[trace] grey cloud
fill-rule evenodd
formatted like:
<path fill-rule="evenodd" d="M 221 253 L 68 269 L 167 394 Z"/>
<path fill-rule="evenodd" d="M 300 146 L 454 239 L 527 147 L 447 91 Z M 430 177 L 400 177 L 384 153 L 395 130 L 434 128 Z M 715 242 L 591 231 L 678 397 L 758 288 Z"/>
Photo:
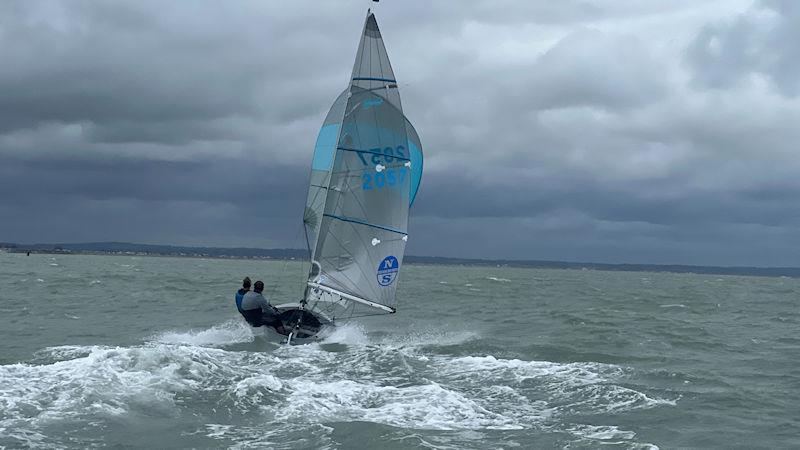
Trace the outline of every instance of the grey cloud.
<path fill-rule="evenodd" d="M 797 242 L 800 163 L 795 156 L 800 109 L 791 95 L 797 72 L 793 2 L 760 3 L 742 13 L 737 1 L 646 3 L 635 1 L 504 2 L 478 0 L 459 2 L 380 2 L 379 17 L 406 108 L 426 147 L 426 175 L 412 214 L 410 253 L 450 256 L 727 264 L 785 264 L 800 260 L 789 248 Z M 0 72 L 0 241 L 84 241 L 113 240 L 200 245 L 303 246 L 297 239 L 313 143 L 326 109 L 347 82 L 364 12 L 363 1 L 319 2 L 312 8 L 279 2 L 104 3 L 84 1 L 0 3 L 0 49 L 6 62 Z M 753 74 L 770 79 L 784 98 L 747 81 Z M 706 16 L 709 24 L 701 30 L 686 28 L 685 17 Z M 652 23 L 660 30 L 675 28 L 675 38 L 648 29 Z"/>
<path fill-rule="evenodd" d="M 519 97 L 531 102 L 530 106 L 536 109 L 546 109 L 576 106 L 595 106 L 614 110 L 638 106 L 656 101 L 664 94 L 666 87 L 662 69 L 655 59 L 649 56 L 646 49 L 635 36 L 610 36 L 597 30 L 581 29 L 565 37 L 538 59 L 535 65 L 528 70 L 529 76 L 519 88 L 520 92 L 529 92 Z"/>
<path fill-rule="evenodd" d="M 308 170 L 292 166 L 266 166 L 235 159 L 219 158 L 212 161 L 195 161 L 97 160 L 55 159 L 17 160 L 6 158 L 0 170 L 0 203 L 16 202 L 29 203 L 52 203 L 61 198 L 80 198 L 99 201 L 110 200 L 165 201 L 224 203 L 257 215 L 302 217 L 301 206 L 304 202 Z"/>
<path fill-rule="evenodd" d="M 774 266 L 794 266 L 798 256 L 795 250 L 800 242 L 794 227 L 772 227 L 756 225 L 726 224 L 712 228 L 659 226 L 637 222 L 611 222 L 601 221 L 574 214 L 555 215 L 551 213 L 547 217 L 527 218 L 497 218 L 446 220 L 431 218 L 416 218 L 412 220 L 412 236 L 409 240 L 409 252 L 413 254 L 446 254 L 458 257 L 500 258 L 569 261 L 587 261 L 586 254 L 592 254 L 592 260 L 634 263 L 648 262 L 666 264 L 713 265 L 722 263 L 728 265 L 752 265 L 756 260 L 760 264 Z M 504 238 L 487 239 L 486 230 Z M 758 246 L 749 245 L 754 236 L 758 236 Z"/>
<path fill-rule="evenodd" d="M 535 178 L 526 178 L 507 173 L 493 177 L 492 182 L 480 182 L 479 176 L 462 172 L 459 177 L 448 177 L 440 173 L 432 173 L 418 197 L 414 212 L 414 216 L 462 219 L 469 218 L 517 218 L 544 217 L 570 211 L 593 220 L 618 223 L 646 223 L 651 225 L 714 228 L 720 224 L 730 224 L 791 227 L 800 225 L 800 182 L 777 186 L 752 188 L 748 186 L 723 190 L 701 189 L 691 187 L 679 177 L 657 180 L 651 179 L 620 182 L 602 182 L 592 178 L 592 174 L 578 171 L 564 173 Z"/>
<path fill-rule="evenodd" d="M 300 248 L 304 244 L 298 240 L 306 188 L 307 170 L 294 167 L 254 165 L 243 160 L 221 159 L 210 161 L 74 160 L 14 160 L 6 158 L 0 168 L 0 236 L 11 236 L 25 242 L 48 240 L 68 241 L 129 240 L 144 242 L 180 242 L 188 245 L 199 242 L 208 242 L 216 245 L 285 246 L 290 243 Z"/>
<path fill-rule="evenodd" d="M 166 5 L 156 2 L 140 2 L 133 4 L 103 4 L 81 1 L 66 5 L 55 2 L 27 5 L 20 1 L 6 5 L 0 28 L 0 41 L 6 69 L 0 72 L 0 131 L 34 127 L 45 122 L 85 122 L 102 129 L 95 134 L 95 139 L 117 134 L 116 126 L 137 127 L 144 130 L 140 139 L 161 138 L 158 129 L 176 123 L 175 136 L 182 129 L 181 124 L 187 122 L 242 117 L 256 117 L 285 122 L 314 113 L 319 109 L 318 98 L 330 90 L 334 76 L 322 70 L 307 70 L 309 60 L 322 67 L 336 62 L 340 69 L 350 64 L 332 57 L 341 53 L 339 41 L 327 39 L 327 35 L 287 26 L 275 4 L 246 9 L 199 3 L 191 15 L 178 5 Z M 321 16 L 331 8 L 320 7 L 310 20 L 322 21 Z"/>
<path fill-rule="evenodd" d="M 800 9 L 797 2 L 789 0 L 771 0 L 757 2 L 747 11 L 728 23 L 705 26 L 689 48 L 687 54 L 687 60 L 694 70 L 695 81 L 705 86 L 726 88 L 741 81 L 749 75 L 761 75 L 772 81 L 779 91 L 785 95 L 795 97 L 800 94 L 800 28 L 796 25 L 800 19 Z"/>

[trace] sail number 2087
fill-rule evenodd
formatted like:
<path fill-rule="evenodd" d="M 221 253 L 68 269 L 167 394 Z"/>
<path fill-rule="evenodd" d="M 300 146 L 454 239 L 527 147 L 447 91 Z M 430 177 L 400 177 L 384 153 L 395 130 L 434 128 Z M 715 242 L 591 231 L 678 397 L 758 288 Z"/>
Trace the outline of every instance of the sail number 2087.
<path fill-rule="evenodd" d="M 405 180 L 407 170 L 406 167 L 401 167 L 396 170 L 387 168 L 379 172 L 371 173 L 364 173 L 362 176 L 362 188 L 365 190 L 380 189 L 389 186 L 402 185 Z M 370 153 L 364 152 L 357 153 L 364 166 L 384 164 L 390 164 L 396 160 L 395 156 L 406 160 L 405 148 L 402 145 L 395 148 L 387 147 L 383 149 L 378 148 L 370 149 Z"/>
<path fill-rule="evenodd" d="M 365 190 L 370 190 L 374 187 L 379 189 L 388 186 L 394 186 L 399 183 L 401 186 L 405 179 L 407 169 L 404 166 L 395 171 L 394 169 L 387 169 L 381 172 L 378 172 L 374 174 L 364 173 L 362 176 L 362 188 Z"/>

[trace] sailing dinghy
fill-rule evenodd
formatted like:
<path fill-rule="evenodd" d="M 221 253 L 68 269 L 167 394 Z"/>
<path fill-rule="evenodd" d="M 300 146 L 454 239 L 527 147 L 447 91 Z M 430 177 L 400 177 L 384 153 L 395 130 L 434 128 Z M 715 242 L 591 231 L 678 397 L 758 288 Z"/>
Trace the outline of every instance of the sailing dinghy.
<path fill-rule="evenodd" d="M 341 321 L 363 316 L 396 313 L 396 291 L 408 235 L 407 230 L 409 211 L 420 185 L 423 163 L 422 148 L 418 134 L 403 113 L 397 83 L 374 14 L 368 10 L 349 85 L 333 103 L 320 130 L 314 150 L 308 194 L 303 220 L 311 264 L 301 302 L 277 305 L 288 334 L 287 342 L 314 339 L 323 328 Z"/>

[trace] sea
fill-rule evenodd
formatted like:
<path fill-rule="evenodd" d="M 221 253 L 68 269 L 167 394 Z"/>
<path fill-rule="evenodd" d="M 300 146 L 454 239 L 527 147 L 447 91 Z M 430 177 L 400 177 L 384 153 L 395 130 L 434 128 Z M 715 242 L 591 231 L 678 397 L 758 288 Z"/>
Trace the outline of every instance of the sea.
<path fill-rule="evenodd" d="M 267 297 L 276 302 L 299 299 L 307 267 L 299 261 L 0 253 L 0 448 L 169 448 L 382 449 L 584 448 L 623 449 L 720 448 L 800 448 L 800 279 L 660 273 L 430 265 L 407 265 L 397 281 L 399 304 L 397 314 L 357 319 L 339 325 L 318 342 L 288 346 L 245 324 L 236 312 L 233 296 L 244 276 L 265 281 Z"/>

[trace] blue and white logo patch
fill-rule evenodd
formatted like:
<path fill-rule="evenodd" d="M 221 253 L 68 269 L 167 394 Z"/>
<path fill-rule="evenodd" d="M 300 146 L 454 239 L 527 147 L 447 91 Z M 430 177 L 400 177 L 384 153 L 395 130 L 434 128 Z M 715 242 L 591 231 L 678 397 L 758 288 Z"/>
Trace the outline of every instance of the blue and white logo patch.
<path fill-rule="evenodd" d="M 382 286 L 388 286 L 392 284 L 397 277 L 399 270 L 399 263 L 396 257 L 392 256 L 386 256 L 379 265 L 377 272 L 377 277 L 378 283 Z"/>

